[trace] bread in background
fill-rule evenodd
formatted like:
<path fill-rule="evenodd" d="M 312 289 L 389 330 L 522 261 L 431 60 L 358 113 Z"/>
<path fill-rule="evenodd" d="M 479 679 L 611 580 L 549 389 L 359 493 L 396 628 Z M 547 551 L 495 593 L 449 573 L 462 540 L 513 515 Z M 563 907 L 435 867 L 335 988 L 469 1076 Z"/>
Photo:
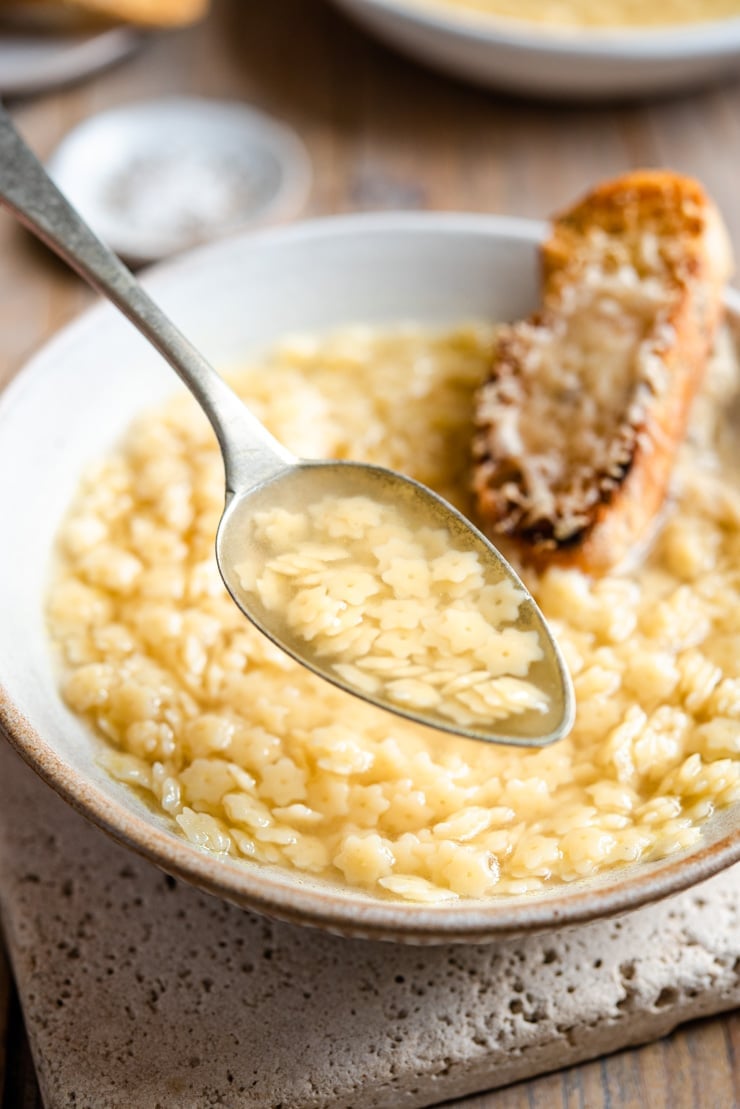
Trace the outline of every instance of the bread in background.
<path fill-rule="evenodd" d="M 196 21 L 206 15 L 210 0 L 0 0 L 0 16 L 3 20 L 47 30 L 72 30 L 93 22 L 105 22 L 114 23 L 127 22 L 144 26 L 163 27 L 185 25 Z"/>

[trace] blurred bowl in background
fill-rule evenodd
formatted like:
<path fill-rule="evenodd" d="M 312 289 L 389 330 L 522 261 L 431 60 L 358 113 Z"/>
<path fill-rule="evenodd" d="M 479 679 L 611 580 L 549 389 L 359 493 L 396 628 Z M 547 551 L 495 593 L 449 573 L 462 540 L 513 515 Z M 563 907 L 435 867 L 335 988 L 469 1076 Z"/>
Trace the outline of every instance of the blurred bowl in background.
<path fill-rule="evenodd" d="M 333 0 L 334 4 L 375 36 L 413 57 L 447 73 L 482 85 L 528 96 L 545 96 L 568 99 L 614 99 L 675 92 L 720 80 L 735 70 L 740 56 L 740 17 L 671 27 L 597 30 L 539 26 L 532 24 L 406 0 Z"/>

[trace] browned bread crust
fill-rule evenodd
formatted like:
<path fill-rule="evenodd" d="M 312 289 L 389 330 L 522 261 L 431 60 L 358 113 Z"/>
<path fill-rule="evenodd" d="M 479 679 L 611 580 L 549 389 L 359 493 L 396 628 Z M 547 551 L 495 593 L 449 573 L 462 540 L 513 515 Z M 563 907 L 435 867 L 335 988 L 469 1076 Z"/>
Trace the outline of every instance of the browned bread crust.
<path fill-rule="evenodd" d="M 526 560 L 540 567 L 556 562 L 599 574 L 621 561 L 643 539 L 664 498 L 676 452 L 685 433 L 691 401 L 701 381 L 722 311 L 722 289 L 733 267 L 728 239 L 718 212 L 697 182 L 668 171 L 637 171 L 600 186 L 555 220 L 551 235 L 543 247 L 543 308 L 527 320 L 503 327 L 498 336 L 490 375 L 477 396 L 473 488 L 481 525 L 494 541 L 506 536 Z"/>

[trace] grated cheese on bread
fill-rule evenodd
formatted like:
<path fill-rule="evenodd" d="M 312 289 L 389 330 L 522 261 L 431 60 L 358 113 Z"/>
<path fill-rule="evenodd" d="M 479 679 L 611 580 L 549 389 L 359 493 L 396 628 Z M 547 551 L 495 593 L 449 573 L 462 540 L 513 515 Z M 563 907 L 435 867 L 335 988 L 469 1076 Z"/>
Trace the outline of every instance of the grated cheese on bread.
<path fill-rule="evenodd" d="M 668 171 L 637 171 L 600 186 L 555 220 L 550 237 L 543 247 L 543 297 L 541 310 L 530 318 L 501 328 L 489 377 L 476 398 L 473 489 L 482 527 L 494 541 L 510 539 L 523 559 L 540 567 L 555 562 L 599 574 L 621 561 L 645 535 L 666 494 L 674 457 L 685 432 L 691 401 L 701 381 L 722 312 L 722 289 L 733 268 L 729 241 L 719 213 L 697 182 Z"/>

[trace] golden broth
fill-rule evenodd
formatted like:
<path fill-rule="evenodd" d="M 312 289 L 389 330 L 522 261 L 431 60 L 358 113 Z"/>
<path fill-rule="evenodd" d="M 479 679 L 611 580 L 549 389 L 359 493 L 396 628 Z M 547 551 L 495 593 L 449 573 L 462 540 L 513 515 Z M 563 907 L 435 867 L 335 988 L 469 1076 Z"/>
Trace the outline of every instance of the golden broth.
<path fill-rule="evenodd" d="M 63 659 L 63 696 L 107 742 L 106 764 L 117 777 L 146 792 L 192 843 L 210 852 L 277 865 L 401 899 L 427 902 L 518 894 L 691 847 L 711 813 L 740 799 L 740 491 L 717 463 L 718 419 L 737 394 L 736 360 L 725 335 L 677 467 L 674 492 L 649 559 L 630 576 L 614 572 L 595 582 L 573 569 L 527 578 L 561 645 L 576 685 L 577 721 L 569 737 L 541 751 L 524 751 L 450 737 L 397 718 L 341 692 L 284 656 L 244 618 L 226 593 L 216 568 L 212 545 L 223 502 L 223 467 L 214 435 L 192 398 L 183 396 L 137 420 L 121 444 L 85 480 L 60 533 L 60 566 L 49 597 L 50 630 Z M 407 472 L 466 508 L 473 394 L 487 370 L 494 333 L 491 327 L 462 327 L 437 334 L 414 328 L 379 333 L 362 329 L 286 342 L 268 360 L 234 379 L 239 392 L 279 438 L 303 456 L 355 457 Z"/>
<path fill-rule="evenodd" d="M 740 0 L 632 0 L 415 0 L 424 6 L 515 20 L 556 27 L 601 28 L 659 27 L 727 19 L 740 15 Z"/>

